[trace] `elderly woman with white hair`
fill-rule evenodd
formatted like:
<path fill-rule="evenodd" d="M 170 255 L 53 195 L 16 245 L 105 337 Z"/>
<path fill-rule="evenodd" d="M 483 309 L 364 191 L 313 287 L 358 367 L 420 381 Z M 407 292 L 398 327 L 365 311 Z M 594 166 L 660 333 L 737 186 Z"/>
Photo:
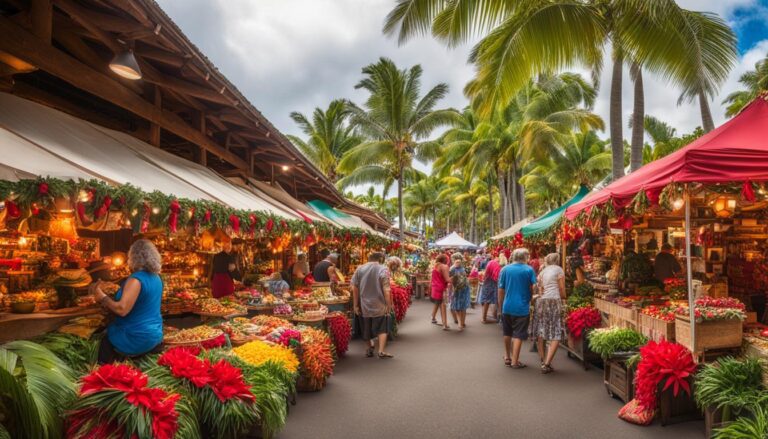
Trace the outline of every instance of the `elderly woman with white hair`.
<path fill-rule="evenodd" d="M 534 307 L 534 312 L 529 331 L 531 338 L 537 342 L 538 351 L 541 359 L 541 372 L 547 374 L 553 371 L 551 364 L 561 341 L 565 336 L 565 330 L 562 317 L 562 301 L 565 297 L 565 274 L 562 268 L 558 265 L 560 257 L 559 253 L 550 253 L 545 258 L 545 266 L 539 274 L 538 291 Z M 549 341 L 549 346 L 545 357 L 544 340 Z"/>
<path fill-rule="evenodd" d="M 129 357 L 135 357 L 158 350 L 161 346 L 163 337 L 163 322 L 161 312 L 161 304 L 163 289 L 163 283 L 159 275 L 161 268 L 161 256 L 151 240 L 141 239 L 133 243 L 128 254 L 128 265 L 132 273 L 117 292 L 114 299 L 103 292 L 101 280 L 92 285 L 92 293 L 98 303 L 116 316 L 108 326 L 99 349 L 98 360 L 100 364 L 110 363 Z"/>

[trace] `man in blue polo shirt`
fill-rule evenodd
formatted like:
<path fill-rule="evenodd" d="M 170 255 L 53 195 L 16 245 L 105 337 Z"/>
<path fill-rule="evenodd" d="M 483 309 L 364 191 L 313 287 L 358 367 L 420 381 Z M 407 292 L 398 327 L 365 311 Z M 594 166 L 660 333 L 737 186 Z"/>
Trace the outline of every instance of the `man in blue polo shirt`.
<path fill-rule="evenodd" d="M 505 266 L 501 271 L 498 284 L 498 303 L 502 305 L 502 321 L 505 351 L 505 365 L 517 369 L 525 367 L 523 363 L 519 362 L 519 356 L 523 340 L 527 338 L 529 321 L 530 305 L 533 289 L 536 283 L 536 273 L 527 263 L 529 259 L 529 253 L 527 249 L 519 248 L 514 250 L 512 257 L 513 263 Z"/>

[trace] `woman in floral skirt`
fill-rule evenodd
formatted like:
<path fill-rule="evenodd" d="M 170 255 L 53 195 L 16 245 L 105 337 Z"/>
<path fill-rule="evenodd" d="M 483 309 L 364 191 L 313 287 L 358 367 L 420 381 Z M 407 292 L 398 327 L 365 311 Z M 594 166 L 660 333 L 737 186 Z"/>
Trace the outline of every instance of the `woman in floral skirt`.
<path fill-rule="evenodd" d="M 459 331 L 465 330 L 466 311 L 470 304 L 470 288 L 466 270 L 462 264 L 463 259 L 459 253 L 453 256 L 453 265 L 449 271 L 451 278 L 451 283 L 453 287 L 453 294 L 451 298 L 450 309 L 452 313 L 458 321 Z"/>
<path fill-rule="evenodd" d="M 537 342 L 538 351 L 541 359 L 541 372 L 547 374 L 553 371 L 551 364 L 560 342 L 565 336 L 565 329 L 562 316 L 563 307 L 562 302 L 565 297 L 565 275 L 563 270 L 558 264 L 560 256 L 557 252 L 546 255 L 545 262 L 547 266 L 540 272 L 538 286 L 539 290 L 534 307 L 534 311 L 529 330 L 530 338 Z M 544 344 L 545 340 L 550 342 L 545 356 Z"/>

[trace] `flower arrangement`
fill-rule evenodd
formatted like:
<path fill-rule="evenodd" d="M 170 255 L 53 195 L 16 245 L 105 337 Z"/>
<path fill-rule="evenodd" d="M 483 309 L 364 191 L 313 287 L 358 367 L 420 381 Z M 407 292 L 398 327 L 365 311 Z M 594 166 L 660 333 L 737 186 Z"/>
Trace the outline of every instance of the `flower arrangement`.
<path fill-rule="evenodd" d="M 641 360 L 638 364 L 635 381 L 636 388 L 635 395 L 639 406 L 647 410 L 655 410 L 657 405 L 657 390 L 660 383 L 664 382 L 663 391 L 671 387 L 675 396 L 682 390 L 689 394 L 691 390 L 688 381 L 688 377 L 694 374 L 696 369 L 692 354 L 682 345 L 663 340 L 659 342 L 651 341 L 640 349 Z"/>
<path fill-rule="evenodd" d="M 736 319 L 742 320 L 746 319 L 746 308 L 744 304 L 738 300 L 733 298 L 719 298 L 703 297 L 695 301 L 694 315 L 696 322 L 719 320 Z M 679 306 L 673 309 L 676 315 L 689 316 L 689 307 L 685 306 Z"/>
<path fill-rule="evenodd" d="M 333 355 L 333 345 L 329 337 L 325 332 L 306 326 L 299 326 L 302 336 L 301 375 L 306 378 L 311 388 L 315 390 L 318 390 L 324 387 L 327 378 L 332 375 L 335 362 Z"/>
<path fill-rule="evenodd" d="M 205 351 L 195 347 L 175 347 L 158 356 L 156 363 L 147 365 L 147 374 L 161 384 L 182 389 L 195 401 L 196 415 L 205 431 L 215 437 L 235 437 L 259 422 L 259 409 L 256 403 L 256 398 L 244 378 L 242 369 L 233 365 L 229 360 L 223 358 L 213 362 L 207 358 L 199 358 Z"/>
<path fill-rule="evenodd" d="M 746 306 L 742 302 L 735 298 L 725 297 L 727 298 L 714 298 L 705 296 L 700 298 L 695 301 L 695 305 L 700 307 L 723 308 L 730 308 L 737 309 L 742 311 L 746 311 Z"/>
<path fill-rule="evenodd" d="M 274 315 L 283 316 L 289 316 L 293 314 L 293 308 L 288 304 L 281 304 L 276 306 L 275 306 L 272 311 Z"/>
<path fill-rule="evenodd" d="M 267 337 L 268 340 L 286 347 L 296 347 L 300 346 L 301 342 L 301 334 L 298 330 L 291 328 L 284 327 L 280 327 L 272 331 Z"/>
<path fill-rule="evenodd" d="M 83 378 L 78 399 L 67 416 L 68 425 L 66 437 L 75 438 L 150 437 L 165 439 L 172 439 L 178 434 L 183 437 L 195 436 L 199 437 L 200 432 L 190 407 L 180 394 L 168 392 L 162 388 L 148 386 L 148 376 L 135 367 L 123 364 L 112 365 L 108 364 L 98 368 Z"/>
<path fill-rule="evenodd" d="M 206 340 L 200 343 L 201 347 L 205 349 L 209 349 L 220 348 L 226 346 L 227 342 L 227 337 L 223 333 L 218 336 L 210 340 Z"/>
<path fill-rule="evenodd" d="M 344 356 L 348 349 L 351 336 L 351 325 L 348 318 L 342 313 L 337 312 L 329 314 L 326 320 L 331 337 L 335 347 L 335 350 L 338 356 Z"/>
<path fill-rule="evenodd" d="M 247 343 L 232 350 L 235 355 L 248 364 L 254 366 L 260 366 L 268 362 L 278 364 L 286 370 L 292 373 L 298 372 L 299 364 L 299 360 L 293 350 L 284 346 L 268 344 L 258 340 Z"/>
<path fill-rule="evenodd" d="M 569 333 L 575 338 L 580 338 L 584 333 L 590 329 L 595 328 L 600 326 L 602 322 L 602 318 L 599 311 L 592 307 L 582 307 L 574 310 L 569 313 L 566 319 L 566 323 Z"/>
<path fill-rule="evenodd" d="M 665 280 L 664 281 L 664 291 L 669 295 L 671 300 L 679 300 L 687 298 L 687 282 L 685 279 L 675 278 L 670 278 Z"/>
<path fill-rule="evenodd" d="M 408 309 L 409 305 L 410 293 L 409 289 L 396 285 L 392 285 L 390 290 L 392 298 L 395 315 L 396 322 L 401 322 L 404 318 Z"/>

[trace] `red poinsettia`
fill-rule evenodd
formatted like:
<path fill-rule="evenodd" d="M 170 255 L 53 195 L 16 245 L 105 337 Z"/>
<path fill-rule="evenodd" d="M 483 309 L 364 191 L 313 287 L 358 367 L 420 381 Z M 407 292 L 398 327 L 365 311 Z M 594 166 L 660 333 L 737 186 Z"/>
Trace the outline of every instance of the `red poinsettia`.
<path fill-rule="evenodd" d="M 202 341 L 201 346 L 206 349 L 212 349 L 221 347 L 225 346 L 226 342 L 226 338 L 224 334 L 222 334 L 217 337 L 211 340 Z"/>
<path fill-rule="evenodd" d="M 158 358 L 158 364 L 169 368 L 174 377 L 187 379 L 196 387 L 201 388 L 209 384 L 213 379 L 209 372 L 210 368 L 210 364 L 207 360 L 203 361 L 196 357 L 200 352 L 199 348 L 176 347 L 167 351 Z"/>
<path fill-rule="evenodd" d="M 663 391 L 671 387 L 675 396 L 682 390 L 689 394 L 691 390 L 689 385 L 688 378 L 695 373 L 696 367 L 691 353 L 682 345 L 663 340 L 659 343 L 652 341 L 640 349 L 641 360 L 637 369 L 635 382 L 636 386 L 635 397 L 638 401 L 638 405 L 648 410 L 655 410 L 657 403 L 657 391 L 659 383 L 664 383 Z"/>
<path fill-rule="evenodd" d="M 250 392 L 250 387 L 245 382 L 243 378 L 241 369 L 235 367 L 225 360 L 221 360 L 209 368 L 211 377 L 215 377 L 209 385 L 221 402 L 225 402 L 230 399 L 237 398 L 246 401 L 254 401 L 256 397 Z"/>
<path fill-rule="evenodd" d="M 590 329 L 595 328 L 600 326 L 602 319 L 599 311 L 592 307 L 582 307 L 576 309 L 569 313 L 566 319 L 566 323 L 569 333 L 576 338 L 580 338 L 584 332 Z"/>

